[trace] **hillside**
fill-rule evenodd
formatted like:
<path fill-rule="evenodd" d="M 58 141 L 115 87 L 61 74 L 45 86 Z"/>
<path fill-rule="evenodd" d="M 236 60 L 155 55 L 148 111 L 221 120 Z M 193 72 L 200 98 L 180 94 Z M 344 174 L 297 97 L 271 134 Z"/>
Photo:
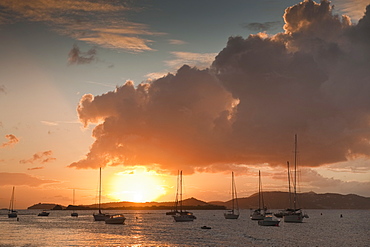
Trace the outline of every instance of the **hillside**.
<path fill-rule="evenodd" d="M 353 194 L 344 195 L 332 193 L 319 194 L 312 192 L 307 193 L 300 193 L 297 195 L 298 207 L 309 209 L 370 209 L 370 197 L 364 197 Z M 124 202 L 111 202 L 109 203 L 104 203 L 100 206 L 105 209 L 171 209 L 175 202 L 148 202 L 144 203 Z M 289 192 L 265 192 L 263 193 L 265 205 L 271 209 L 281 209 L 289 207 Z M 231 207 L 232 201 L 225 201 L 227 202 L 217 201 L 206 202 L 193 198 L 189 198 L 182 201 L 185 209 L 223 209 Z M 257 193 L 247 197 L 238 199 L 239 208 L 243 209 L 258 208 L 258 195 Z M 47 203 L 49 204 L 38 203 L 28 208 L 29 209 L 56 209 L 56 204 Z M 96 203 L 91 205 L 85 205 L 73 206 L 69 205 L 66 209 L 79 209 L 83 210 L 90 209 L 95 209 L 99 207 Z M 60 207 L 64 209 L 66 207 L 62 206 Z"/>
<path fill-rule="evenodd" d="M 301 193 L 297 194 L 298 207 L 309 209 L 370 209 L 370 197 L 364 197 L 352 194 L 344 195 L 332 193 L 319 194 L 312 192 L 307 193 Z M 273 209 L 281 209 L 289 207 L 289 192 L 264 192 L 263 195 L 265 204 L 268 208 Z M 244 209 L 257 208 L 258 206 L 258 192 L 249 197 L 245 198 L 239 198 L 238 201 L 239 207 Z M 210 204 L 221 205 L 228 207 L 231 207 L 231 200 L 226 202 L 221 202 L 217 201 L 209 202 Z"/>

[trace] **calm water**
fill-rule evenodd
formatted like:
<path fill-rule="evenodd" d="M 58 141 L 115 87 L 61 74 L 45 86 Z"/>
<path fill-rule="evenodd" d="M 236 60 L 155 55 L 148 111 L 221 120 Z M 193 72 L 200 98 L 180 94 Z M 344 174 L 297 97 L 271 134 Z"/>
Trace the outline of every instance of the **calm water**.
<path fill-rule="evenodd" d="M 194 222 L 174 222 L 171 216 L 165 215 L 165 211 L 158 210 L 148 211 L 110 211 L 115 213 L 122 212 L 127 217 L 125 225 L 108 225 L 103 222 L 93 222 L 92 211 L 78 211 L 80 217 L 72 218 L 69 211 L 52 211 L 48 217 L 40 217 L 36 214 L 40 211 L 31 210 L 19 211 L 19 221 L 7 218 L 7 211 L 1 211 L 0 218 L 0 246 L 25 246 L 29 247 L 48 246 L 310 246 L 350 246 L 355 247 L 370 246 L 370 210 L 304 210 L 311 217 L 302 224 L 281 222 L 279 227 L 264 227 L 249 219 L 249 210 L 242 210 L 238 220 L 226 220 L 223 216 L 223 211 L 193 211 L 197 218 Z M 212 229 L 200 229 L 204 225 L 212 227 Z M 342 213 L 344 218 L 339 218 Z"/>

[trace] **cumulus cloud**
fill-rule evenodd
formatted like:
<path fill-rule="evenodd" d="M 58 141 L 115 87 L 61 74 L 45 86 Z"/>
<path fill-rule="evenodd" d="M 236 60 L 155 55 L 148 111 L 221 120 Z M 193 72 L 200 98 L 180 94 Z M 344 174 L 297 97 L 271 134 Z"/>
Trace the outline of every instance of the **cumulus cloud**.
<path fill-rule="evenodd" d="M 19 163 L 23 164 L 27 164 L 40 163 L 42 164 L 51 162 L 56 160 L 56 158 L 52 157 L 52 151 L 50 150 L 47 151 L 35 153 L 32 157 L 32 158 L 20 160 Z"/>
<path fill-rule="evenodd" d="M 22 173 L 14 173 L 0 172 L 0 178 L 1 176 L 0 182 L 0 186 L 9 185 L 17 186 L 20 185 L 25 185 L 33 187 L 37 187 L 42 185 L 45 184 L 52 183 L 56 183 L 59 181 L 42 179 Z"/>
<path fill-rule="evenodd" d="M 139 52 L 152 50 L 148 45 L 151 41 L 142 36 L 162 35 L 161 33 L 153 32 L 149 30 L 148 26 L 141 24 L 128 21 L 124 18 L 128 12 L 137 11 L 137 9 L 129 7 L 126 2 L 118 1 L 106 1 L 100 0 L 96 1 L 86 0 L 75 1 L 69 0 L 65 1 L 53 0 L 35 0 L 31 1 L 15 0 L 4 0 L 0 2 L 0 24 L 8 24 L 26 20 L 36 22 L 43 22 L 58 33 L 72 37 L 79 40 L 109 48 L 125 50 L 131 52 Z"/>
<path fill-rule="evenodd" d="M 95 48 L 92 48 L 86 52 L 81 52 L 78 46 L 76 45 L 74 45 L 72 49 L 70 51 L 68 55 L 68 63 L 71 64 L 88 64 L 94 61 L 96 61 L 96 53 L 97 53 Z"/>
<path fill-rule="evenodd" d="M 255 31 L 261 32 L 274 30 L 275 28 L 280 27 L 281 23 L 282 22 L 277 21 L 275 22 L 270 22 L 258 23 L 256 22 L 245 24 L 244 27 L 250 30 Z"/>
<path fill-rule="evenodd" d="M 230 167 L 262 164 L 283 165 L 292 158 L 294 143 L 294 134 L 298 134 L 299 155 L 302 166 L 319 166 L 354 159 L 359 156 L 366 157 L 370 156 L 370 73 L 368 69 L 370 64 L 369 26 L 370 10 L 369 6 L 365 15 L 357 24 L 351 24 L 349 17 L 334 15 L 329 2 L 324 0 L 319 3 L 308 0 L 284 10 L 284 31 L 273 36 L 261 35 L 251 35 L 245 39 L 241 37 L 230 37 L 225 48 L 217 55 L 209 68 L 201 69 L 184 65 L 174 74 L 170 74 L 149 83 L 142 83 L 135 88 L 131 81 L 106 94 L 95 96 L 89 94 L 82 97 L 77 110 L 81 122 L 86 126 L 91 123 L 97 124 L 93 132 L 94 142 L 85 158 L 69 165 L 78 168 L 93 168 L 110 165 L 151 165 L 172 171 L 182 169 L 186 172 L 231 169 Z"/>
<path fill-rule="evenodd" d="M 15 136 L 11 134 L 9 134 L 5 136 L 8 140 L 8 141 L 1 144 L 0 148 L 4 148 L 5 147 L 14 145 L 19 142 L 18 138 Z"/>
<path fill-rule="evenodd" d="M 167 66 L 168 66 L 176 70 L 183 66 L 185 64 L 186 64 L 192 67 L 194 66 L 201 69 L 209 67 L 217 54 L 215 53 L 206 53 L 200 54 L 202 53 L 181 52 L 171 52 L 171 54 L 176 58 L 171 60 L 166 61 Z"/>

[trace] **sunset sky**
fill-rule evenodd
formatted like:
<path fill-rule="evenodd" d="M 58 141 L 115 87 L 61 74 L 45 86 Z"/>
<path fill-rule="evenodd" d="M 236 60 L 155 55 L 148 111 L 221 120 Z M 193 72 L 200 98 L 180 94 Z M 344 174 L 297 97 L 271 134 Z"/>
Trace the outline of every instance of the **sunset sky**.
<path fill-rule="evenodd" d="M 12 189 L 15 185 L 16 208 L 26 208 L 36 203 L 72 204 L 73 188 L 76 195 L 76 204 L 92 204 L 97 202 L 99 167 L 103 168 L 103 201 L 171 201 L 175 198 L 177 172 L 182 169 L 184 176 L 184 198 L 193 197 L 204 201 L 229 200 L 231 196 L 231 171 L 235 172 L 238 197 L 246 197 L 258 191 L 258 170 L 261 170 L 264 191 L 287 191 L 287 160 L 293 165 L 294 135 L 298 136 L 299 191 L 304 192 L 355 194 L 370 197 L 370 11 L 369 0 L 300 1 L 296 0 L 230 0 L 129 1 L 117 0 L 0 0 L 0 208 L 8 208 Z"/>

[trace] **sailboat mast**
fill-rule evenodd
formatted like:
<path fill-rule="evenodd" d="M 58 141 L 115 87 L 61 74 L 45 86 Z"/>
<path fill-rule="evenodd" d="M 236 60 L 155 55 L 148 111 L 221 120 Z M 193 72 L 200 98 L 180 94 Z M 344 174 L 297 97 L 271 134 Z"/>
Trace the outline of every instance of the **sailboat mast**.
<path fill-rule="evenodd" d="M 14 208 L 14 192 L 15 188 L 13 185 L 11 200 L 10 199 L 9 211 L 13 212 Z"/>
<path fill-rule="evenodd" d="M 234 212 L 235 205 L 234 204 L 234 174 L 232 171 L 232 189 L 231 187 L 232 193 L 232 211 Z"/>
<path fill-rule="evenodd" d="M 98 207 L 99 211 L 99 215 L 101 212 L 101 166 L 99 169 L 99 203 Z"/>
<path fill-rule="evenodd" d="M 294 190 L 294 209 L 296 209 L 296 192 L 297 176 L 297 134 L 295 134 L 295 138 L 294 151 L 294 184 L 293 182 Z"/>
<path fill-rule="evenodd" d="M 182 169 L 180 172 L 180 183 L 179 181 L 180 187 L 180 212 L 182 212 Z"/>
<path fill-rule="evenodd" d="M 288 175 L 288 185 L 289 189 L 288 187 L 289 191 L 289 208 L 292 208 L 291 193 L 291 187 L 290 178 L 291 180 L 290 175 L 290 166 L 289 161 L 287 161 Z"/>
<path fill-rule="evenodd" d="M 75 203 L 75 189 L 73 189 L 73 206 Z"/>
<path fill-rule="evenodd" d="M 262 187 L 262 181 L 260 171 L 259 172 L 259 181 L 261 194 L 261 198 L 262 208 L 265 209 L 264 200 L 263 192 Z"/>

